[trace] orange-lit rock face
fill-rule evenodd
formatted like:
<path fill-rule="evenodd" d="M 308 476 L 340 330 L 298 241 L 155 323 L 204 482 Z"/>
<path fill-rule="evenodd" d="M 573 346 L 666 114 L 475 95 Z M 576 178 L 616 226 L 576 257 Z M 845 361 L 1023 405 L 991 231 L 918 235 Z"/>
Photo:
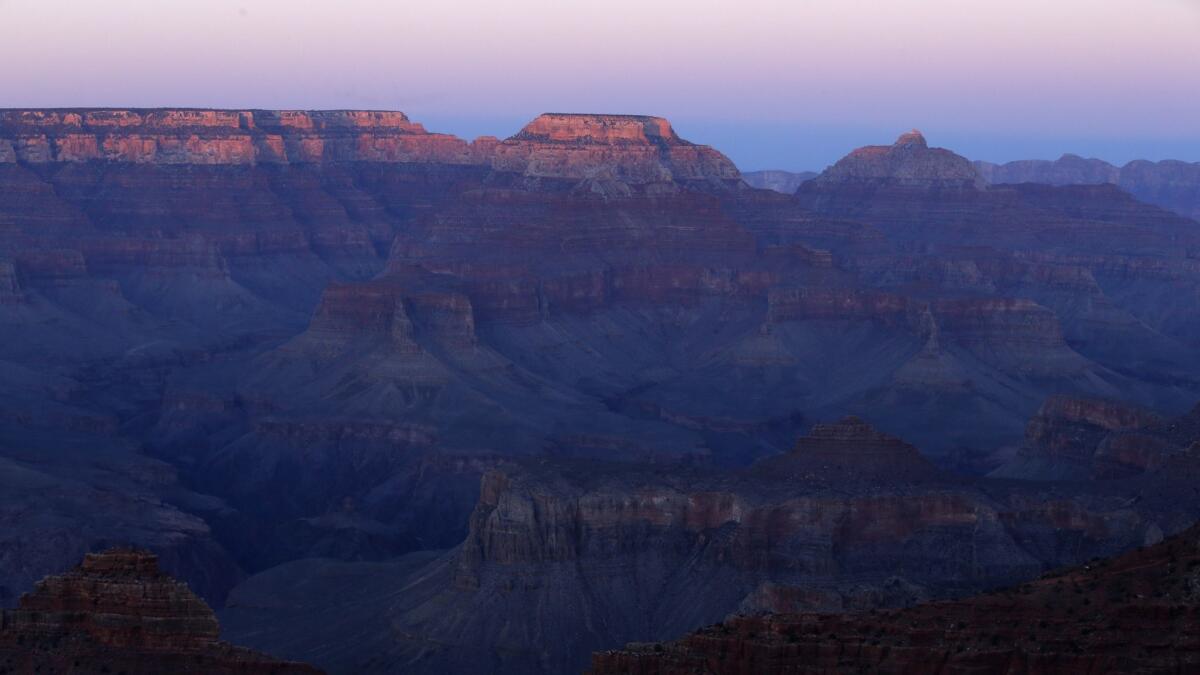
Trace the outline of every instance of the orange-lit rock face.
<path fill-rule="evenodd" d="M 676 181 L 735 181 L 740 176 L 735 166 L 717 151 L 680 140 L 666 120 L 652 117 L 609 115 L 542 115 L 506 142 L 484 136 L 471 143 L 450 135 L 430 133 L 400 112 L 334 110 L 330 111 L 180 110 L 114 110 L 46 111 L 14 110 L 0 112 L 0 164 L 18 161 L 33 163 L 102 161 L 153 164 L 248 165 L 260 163 L 397 162 L 491 165 L 494 169 L 533 177 L 570 179 L 595 178 L 635 183 L 658 183 Z"/>
<path fill-rule="evenodd" d="M 732 181 L 740 178 L 737 169 L 727 158 L 711 148 L 692 144 L 679 138 L 665 119 L 646 116 L 569 114 L 542 114 L 517 134 L 496 146 L 493 167 L 498 170 L 515 172 L 530 176 L 574 179 L 597 178 L 636 183 L 705 180 Z"/>
<path fill-rule="evenodd" d="M 53 111 L 13 111 L 0 112 L 0 162 L 22 161 L 31 163 L 104 161 L 155 164 L 245 165 L 260 163 L 334 161 L 484 163 L 488 160 L 466 142 L 449 135 L 431 134 L 399 112 L 368 111 L 109 110 Z"/>
<path fill-rule="evenodd" d="M 598 115 L 547 113 L 540 116 L 526 126 L 514 139 L 549 142 L 593 144 L 615 144 L 682 143 L 667 120 L 658 117 L 625 115 Z"/>

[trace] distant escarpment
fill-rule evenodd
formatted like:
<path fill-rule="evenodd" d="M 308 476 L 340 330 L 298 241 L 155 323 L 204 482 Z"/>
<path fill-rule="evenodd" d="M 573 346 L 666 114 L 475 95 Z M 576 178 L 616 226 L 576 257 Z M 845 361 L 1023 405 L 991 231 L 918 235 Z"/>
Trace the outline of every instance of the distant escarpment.
<path fill-rule="evenodd" d="M 31 163 L 104 161 L 152 164 L 249 165 L 260 163 L 298 163 L 332 161 L 431 161 L 456 164 L 486 162 L 486 142 L 474 146 L 447 134 L 431 134 L 399 112 L 365 111 L 291 111 L 176 109 L 64 109 L 60 110 L 0 110 L 0 161 Z"/>
<path fill-rule="evenodd" d="M 450 135 L 429 132 L 400 112 L 335 110 L 304 111 L 171 109 L 63 109 L 59 110 L 0 110 L 0 163 L 42 164 L 99 161 L 159 165 L 239 165 L 347 162 L 424 163 L 489 166 L 500 172 L 512 172 L 534 178 L 594 179 L 638 183 L 682 181 L 737 181 L 740 176 L 735 166 L 718 151 L 680 139 L 665 119 L 647 116 L 544 113 L 506 141 L 484 136 L 471 143 Z"/>
<path fill-rule="evenodd" d="M 81 564 L 64 574 L 47 577 L 12 610 L 0 610 L 0 662 L 5 672 L 20 675 L 36 673 L 117 672 L 130 674 L 193 673 L 240 675 L 315 674 L 321 671 L 302 664 L 280 660 L 219 641 L 219 625 L 211 609 L 184 585 L 159 571 L 155 555 L 134 549 L 114 549 L 87 555 Z"/>
<path fill-rule="evenodd" d="M 908 672 L 1001 674 L 1032 672 L 1058 674 L 1089 672 L 1189 672 L 1200 668 L 1200 527 L 1195 527 L 1145 549 L 1108 560 L 1094 560 L 1084 566 L 1052 572 L 1030 583 L 958 601 L 928 603 L 907 609 L 835 614 L 772 614 L 737 616 L 674 641 L 631 644 L 624 648 L 594 654 L 590 675 L 680 675 L 699 672 L 772 674 L 846 672 L 904 673 Z"/>
<path fill-rule="evenodd" d="M 960 596 L 1034 578 L 1047 570 L 1125 551 L 1186 528 L 1198 515 L 1190 478 L 1165 474 L 1154 483 L 1159 491 L 1131 500 L 1146 484 L 1114 482 L 1100 488 L 959 478 L 936 470 L 914 447 L 850 418 L 817 426 L 790 450 L 737 472 L 693 467 L 543 459 L 501 465 L 485 475 L 465 540 L 446 554 L 416 554 L 374 565 L 306 561 L 280 566 L 248 580 L 232 593 L 224 618 L 233 637 L 253 646 L 319 664 L 335 672 L 450 672 L 557 673 L 583 670 L 591 652 L 632 642 L 668 639 L 738 612 L 840 612 L 902 607 L 930 599 Z M 291 617 L 300 606 L 313 615 L 338 613 L 340 626 L 332 633 Z"/>
<path fill-rule="evenodd" d="M 1195 220 L 1200 220 L 1200 164 L 1174 160 L 1154 161 L 1136 160 L 1119 167 L 1098 159 L 1086 159 L 1077 155 L 1066 154 L 1056 160 L 1024 160 L 998 164 L 980 161 L 974 163 L 981 176 L 991 184 L 1041 183 L 1055 185 L 1115 184 L 1145 202 L 1158 205 Z"/>
<path fill-rule="evenodd" d="M 796 172 L 777 170 L 762 170 L 742 172 L 742 177 L 745 182 L 753 187 L 767 189 L 786 194 L 794 194 L 799 185 L 816 177 L 819 173 L 810 171 Z"/>
<path fill-rule="evenodd" d="M 920 188 L 954 188 L 977 189 L 983 186 L 982 178 L 968 160 L 946 149 L 929 147 L 925 138 L 919 131 L 913 130 L 903 134 L 891 146 L 865 146 L 852 152 L 812 180 L 814 189 L 826 184 L 860 183 L 866 185 L 891 185 Z"/>

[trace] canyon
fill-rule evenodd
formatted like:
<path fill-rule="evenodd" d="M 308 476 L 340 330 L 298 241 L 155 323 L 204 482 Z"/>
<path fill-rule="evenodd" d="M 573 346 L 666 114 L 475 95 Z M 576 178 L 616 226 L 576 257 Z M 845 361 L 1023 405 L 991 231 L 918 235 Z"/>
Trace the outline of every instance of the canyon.
<path fill-rule="evenodd" d="M 113 543 L 144 547 L 218 611 L 233 641 L 339 672 L 468 670 L 553 673 L 586 668 L 589 653 L 633 641 L 671 639 L 740 609 L 786 611 L 897 607 L 1029 580 L 1051 568 L 1118 553 L 1189 527 L 1200 502 L 1190 484 L 1200 386 L 1200 226 L 1184 212 L 1136 198 L 1117 183 L 1055 185 L 1006 178 L 908 131 L 892 145 L 863 147 L 789 193 L 754 188 L 720 151 L 682 139 L 662 117 L 545 113 L 506 139 L 434 134 L 398 111 L 0 110 L 0 496 L 0 604 L 11 605 L 39 579 Z"/>
<path fill-rule="evenodd" d="M 1152 544 L 1187 528 L 1200 514 L 1195 485 L 1200 456 L 1184 448 L 1171 466 L 1118 480 L 1072 483 L 960 477 L 938 470 L 909 444 L 875 430 L 856 417 L 815 426 L 788 451 L 739 471 L 653 467 L 588 461 L 527 461 L 505 465 L 486 473 L 465 542 L 443 554 L 415 554 L 387 563 L 342 563 L 316 559 L 286 564 L 250 578 L 232 591 L 223 618 L 232 639 L 266 651 L 316 663 L 333 672 L 471 672 L 554 673 L 583 671 L 590 652 L 625 643 L 663 640 L 738 613 L 851 612 L 905 607 L 918 602 L 957 597 L 1025 581 L 1050 570 Z M 331 632 L 313 617 L 339 616 L 339 628 Z"/>

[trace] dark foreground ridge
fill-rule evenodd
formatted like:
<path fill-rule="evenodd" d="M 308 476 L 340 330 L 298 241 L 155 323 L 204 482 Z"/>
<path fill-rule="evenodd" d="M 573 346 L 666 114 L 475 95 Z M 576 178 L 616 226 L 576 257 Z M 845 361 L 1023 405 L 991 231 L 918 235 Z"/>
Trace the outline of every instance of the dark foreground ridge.
<path fill-rule="evenodd" d="M 18 608 L 0 613 L 0 674 L 102 672 L 134 674 L 191 673 L 242 675 L 311 675 L 321 672 L 310 666 L 277 660 L 263 654 L 218 641 L 219 625 L 211 609 L 185 585 L 158 570 L 157 556 L 145 551 L 130 549 L 113 549 L 97 554 L 88 554 L 80 565 L 62 575 L 47 577 L 30 593 L 22 597 Z"/>
<path fill-rule="evenodd" d="M 632 644 L 623 649 L 593 655 L 592 675 L 657 675 L 754 673 L 759 674 L 853 672 L 896 673 L 1180 673 L 1200 670 L 1200 525 L 1137 552 L 1047 575 L 1032 583 L 960 601 L 930 603 L 906 609 L 852 614 L 787 614 L 737 617 L 669 643 Z"/>

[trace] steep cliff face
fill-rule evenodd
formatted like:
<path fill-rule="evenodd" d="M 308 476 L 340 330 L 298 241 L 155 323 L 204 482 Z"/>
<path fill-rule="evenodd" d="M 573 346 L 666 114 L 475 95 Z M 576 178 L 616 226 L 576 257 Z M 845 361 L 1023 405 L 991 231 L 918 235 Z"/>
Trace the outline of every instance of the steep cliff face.
<path fill-rule="evenodd" d="M 102 553 L 88 554 L 79 566 L 61 575 L 47 577 L 12 610 L 0 610 L 0 661 L 8 672 L 20 674 L 44 672 L 217 673 L 234 675 L 319 673 L 316 669 L 297 663 L 282 661 L 219 641 L 219 625 L 211 609 L 184 585 L 159 571 L 155 555 L 132 549 L 113 549 Z"/>
<path fill-rule="evenodd" d="M 1056 160 L 1023 160 L 1000 164 L 978 161 L 974 163 L 981 176 L 990 184 L 1042 183 L 1052 185 L 1115 184 L 1145 202 L 1158 205 L 1192 219 L 1200 219 L 1200 164 L 1169 160 L 1155 162 L 1136 160 L 1118 167 L 1098 159 L 1086 159 L 1070 153 Z"/>
<path fill-rule="evenodd" d="M 472 144 L 450 135 L 431 133 L 399 112 L 331 110 L 309 111 L 147 109 L 0 110 L 0 163 L 46 164 L 97 161 L 160 165 L 239 165 L 347 162 L 426 163 L 490 166 L 499 172 L 512 172 L 533 178 L 594 179 L 631 183 L 703 181 L 735 182 L 741 177 L 734 165 L 716 150 L 681 140 L 663 118 L 627 115 L 543 114 L 504 142 L 485 136 Z"/>
<path fill-rule="evenodd" d="M 1115 482 L 1101 488 L 1024 485 L 1013 481 L 965 480 L 938 472 L 910 446 L 853 418 L 818 426 L 791 451 L 736 473 L 671 466 L 632 466 L 590 461 L 544 460 L 502 465 L 485 475 L 464 543 L 432 560 L 412 556 L 370 569 L 324 562 L 286 565 L 253 578 L 233 592 L 224 617 L 236 639 L 342 672 L 386 672 L 404 667 L 416 671 L 571 672 L 584 668 L 589 650 L 677 635 L 738 611 L 845 611 L 901 607 L 932 598 L 962 595 L 1032 578 L 1049 569 L 1123 551 L 1183 529 L 1198 513 L 1178 497 L 1191 489 L 1188 476 L 1159 481 L 1160 494 L 1130 501 L 1146 484 Z M 307 613 L 337 612 L 347 624 L 335 636 L 286 617 L 302 605 Z M 314 580 L 353 579 L 378 574 L 384 589 L 354 590 L 355 581 L 337 582 L 338 590 L 313 596 Z"/>
<path fill-rule="evenodd" d="M 1181 417 L 1165 419 L 1140 407 L 1116 401 L 1055 396 L 1048 399 L 1027 426 L 1025 441 L 1018 454 L 1011 462 L 995 471 L 995 475 L 1037 480 L 1071 479 L 1108 479 L 1148 474 L 1165 470 L 1192 472 L 1199 466 L 1197 457 L 1188 446 L 1194 431 L 1196 412 Z"/>
<path fill-rule="evenodd" d="M 958 601 L 923 604 L 909 609 L 854 614 L 788 614 L 735 617 L 668 643 L 642 643 L 593 655 L 590 674 L 669 675 L 700 672 L 739 673 L 912 672 L 935 673 L 975 673 L 1184 672 L 1200 668 L 1200 614 L 1196 607 L 1200 588 L 1200 527 L 1193 528 L 1138 552 L 1053 573 L 1011 589 Z"/>

